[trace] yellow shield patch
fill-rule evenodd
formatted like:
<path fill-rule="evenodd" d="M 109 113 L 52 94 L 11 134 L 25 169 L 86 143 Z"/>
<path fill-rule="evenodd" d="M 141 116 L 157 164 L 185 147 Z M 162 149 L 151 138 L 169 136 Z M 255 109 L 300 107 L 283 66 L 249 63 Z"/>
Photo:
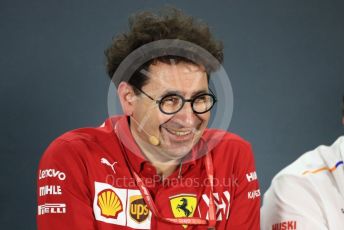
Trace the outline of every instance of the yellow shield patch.
<path fill-rule="evenodd" d="M 171 207 L 174 217 L 178 218 L 183 217 L 193 217 L 195 210 L 197 206 L 197 199 L 196 195 L 192 194 L 178 194 L 180 195 L 170 197 L 169 196 L 170 200 Z M 187 225 L 181 225 L 185 228 L 187 228 Z"/>

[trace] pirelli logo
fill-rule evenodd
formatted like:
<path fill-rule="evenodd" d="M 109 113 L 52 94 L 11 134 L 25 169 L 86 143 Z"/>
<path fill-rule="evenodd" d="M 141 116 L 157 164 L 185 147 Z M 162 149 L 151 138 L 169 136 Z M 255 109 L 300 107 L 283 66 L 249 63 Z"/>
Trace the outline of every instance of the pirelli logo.
<path fill-rule="evenodd" d="M 42 205 L 39 205 L 38 208 L 38 215 L 51 214 L 61 214 L 66 213 L 66 204 L 62 203 L 46 203 Z"/>

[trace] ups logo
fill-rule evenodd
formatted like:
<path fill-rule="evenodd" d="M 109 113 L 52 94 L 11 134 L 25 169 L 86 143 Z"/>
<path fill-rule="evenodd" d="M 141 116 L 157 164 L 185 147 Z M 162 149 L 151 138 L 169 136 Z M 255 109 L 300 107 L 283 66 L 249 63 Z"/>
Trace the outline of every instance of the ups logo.
<path fill-rule="evenodd" d="M 149 210 L 142 196 L 141 195 L 137 195 L 135 196 L 131 196 L 129 200 L 130 204 L 130 215 L 132 219 L 139 223 L 140 223 L 146 220 L 149 214 Z"/>

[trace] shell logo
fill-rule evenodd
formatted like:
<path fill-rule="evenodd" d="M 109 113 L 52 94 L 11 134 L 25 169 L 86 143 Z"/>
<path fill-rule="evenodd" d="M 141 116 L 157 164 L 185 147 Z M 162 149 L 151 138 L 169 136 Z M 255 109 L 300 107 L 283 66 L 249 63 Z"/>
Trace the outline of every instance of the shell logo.
<path fill-rule="evenodd" d="M 117 218 L 118 214 L 123 211 L 123 208 L 122 203 L 120 199 L 114 191 L 109 189 L 104 189 L 106 190 L 101 191 L 98 196 L 97 204 L 101 211 L 101 215 L 108 218 Z"/>

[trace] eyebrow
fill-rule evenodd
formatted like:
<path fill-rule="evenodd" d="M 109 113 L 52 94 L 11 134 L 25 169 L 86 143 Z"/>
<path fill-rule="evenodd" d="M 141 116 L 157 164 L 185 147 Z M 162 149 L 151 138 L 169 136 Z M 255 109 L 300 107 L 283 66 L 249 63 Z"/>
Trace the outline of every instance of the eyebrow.
<path fill-rule="evenodd" d="M 176 90 L 165 90 L 162 94 L 162 96 L 160 97 L 162 97 L 166 96 L 170 94 L 175 94 L 182 95 L 184 94 L 180 91 Z M 199 90 L 192 93 L 191 98 L 192 98 L 197 95 L 205 93 L 209 93 L 209 91 L 204 89 L 200 90 Z"/>

